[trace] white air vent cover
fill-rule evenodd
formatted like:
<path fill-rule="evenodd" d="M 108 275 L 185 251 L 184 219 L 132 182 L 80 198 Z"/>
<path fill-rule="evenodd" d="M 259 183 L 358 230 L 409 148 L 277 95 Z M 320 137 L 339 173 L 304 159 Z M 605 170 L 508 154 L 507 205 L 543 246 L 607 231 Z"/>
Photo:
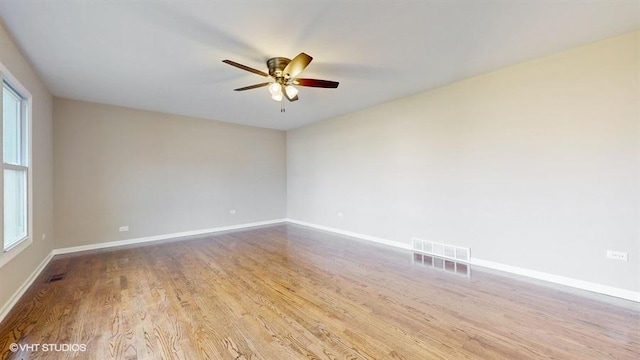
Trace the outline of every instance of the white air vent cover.
<path fill-rule="evenodd" d="M 470 249 L 468 248 L 424 240 L 413 238 L 412 241 L 412 249 L 415 251 L 435 256 L 468 263 L 470 259 Z"/>

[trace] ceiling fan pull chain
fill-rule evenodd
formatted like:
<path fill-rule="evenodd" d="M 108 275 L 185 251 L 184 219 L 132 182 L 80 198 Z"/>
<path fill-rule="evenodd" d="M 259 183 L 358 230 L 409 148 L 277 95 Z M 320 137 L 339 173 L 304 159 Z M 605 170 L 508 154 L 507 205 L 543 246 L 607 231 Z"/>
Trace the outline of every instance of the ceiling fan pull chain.
<path fill-rule="evenodd" d="M 282 113 L 286 112 L 285 105 L 284 107 L 284 102 L 279 103 L 281 104 L 281 107 L 280 112 Z"/>

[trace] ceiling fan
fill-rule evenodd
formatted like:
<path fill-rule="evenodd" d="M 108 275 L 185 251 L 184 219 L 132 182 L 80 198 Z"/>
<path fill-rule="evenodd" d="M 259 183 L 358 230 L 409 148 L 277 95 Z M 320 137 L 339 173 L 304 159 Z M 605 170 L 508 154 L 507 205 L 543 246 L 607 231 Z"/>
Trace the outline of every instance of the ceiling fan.
<path fill-rule="evenodd" d="M 296 78 L 309 64 L 313 58 L 305 53 L 301 53 L 292 59 L 281 57 L 277 57 L 271 58 L 266 62 L 269 73 L 264 72 L 238 63 L 230 60 L 223 60 L 223 62 L 232 66 L 266 77 L 272 77 L 271 81 L 234 89 L 236 91 L 243 91 L 268 86 L 272 99 L 276 101 L 282 101 L 283 97 L 287 98 L 290 102 L 298 100 L 298 89 L 294 86 L 300 86 L 326 88 L 337 88 L 339 83 L 334 81 L 304 78 Z"/>

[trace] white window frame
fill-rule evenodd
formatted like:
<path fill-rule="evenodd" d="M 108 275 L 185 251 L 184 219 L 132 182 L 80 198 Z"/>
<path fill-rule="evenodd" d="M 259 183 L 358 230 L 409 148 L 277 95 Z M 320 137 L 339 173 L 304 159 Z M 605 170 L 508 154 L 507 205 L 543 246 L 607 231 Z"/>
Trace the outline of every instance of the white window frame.
<path fill-rule="evenodd" d="M 32 95 L 22 84 L 18 79 L 14 77 L 4 65 L 0 62 L 0 83 L 7 83 L 13 91 L 18 93 L 23 99 L 22 107 L 22 116 L 26 117 L 23 119 L 27 133 L 24 146 L 24 150 L 26 158 L 27 174 L 27 236 L 6 250 L 4 248 L 4 168 L 13 168 L 13 165 L 4 164 L 4 159 L 2 159 L 2 173 L 0 177 L 0 230 L 0 267 L 2 267 L 31 245 L 33 241 L 33 185 L 32 175 L 33 171 L 32 152 Z M 3 135 L 3 126 L 0 126 L 0 149 L 2 149 Z M 3 104 L 0 93 L 0 114 L 3 114 L 2 109 Z"/>

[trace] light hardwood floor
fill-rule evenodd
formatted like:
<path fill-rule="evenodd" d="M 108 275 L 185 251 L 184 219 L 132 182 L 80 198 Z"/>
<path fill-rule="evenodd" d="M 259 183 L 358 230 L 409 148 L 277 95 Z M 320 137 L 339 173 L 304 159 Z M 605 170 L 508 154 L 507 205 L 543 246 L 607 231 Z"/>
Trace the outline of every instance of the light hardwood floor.
<path fill-rule="evenodd" d="M 214 235 L 193 240 L 107 250 L 56 257 L 0 326 L 0 354 L 7 359 L 300 359 L 640 359 L 640 305 L 593 294 L 584 296 L 574 290 L 537 284 L 473 269 L 469 278 L 415 265 L 409 252 L 292 225 L 280 225 Z M 86 351 L 70 352 L 42 351 L 42 344 L 86 344 Z M 9 351 L 11 344 L 40 344 L 39 351 Z M 65 272 L 65 279 L 45 284 L 50 275 Z"/>

